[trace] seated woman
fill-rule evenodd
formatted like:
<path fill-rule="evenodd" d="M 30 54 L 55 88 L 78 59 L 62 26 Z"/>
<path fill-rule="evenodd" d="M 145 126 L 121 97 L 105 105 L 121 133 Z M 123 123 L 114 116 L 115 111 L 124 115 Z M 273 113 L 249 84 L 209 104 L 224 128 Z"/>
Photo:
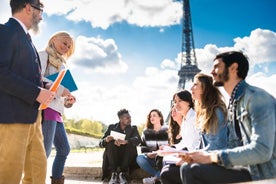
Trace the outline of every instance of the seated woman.
<path fill-rule="evenodd" d="M 199 129 L 201 133 L 201 144 L 200 148 L 210 150 L 226 148 L 227 144 L 227 111 L 226 106 L 222 99 L 222 95 L 217 88 L 213 86 L 212 77 L 201 73 L 200 73 L 195 76 L 193 85 L 191 89 L 192 93 L 192 97 L 195 102 L 196 120 L 196 124 Z M 182 166 L 186 164 L 184 159 L 175 164 L 178 169 L 174 169 L 174 174 L 165 172 L 161 174 L 162 182 L 163 184 L 176 183 L 182 183 L 180 177 L 180 165 L 183 164 Z"/>
<path fill-rule="evenodd" d="M 201 146 L 203 150 L 210 151 L 219 149 L 223 149 L 227 148 L 228 133 L 227 120 L 227 109 L 225 103 L 221 94 L 219 90 L 213 85 L 213 81 L 212 77 L 202 73 L 198 73 L 194 78 L 194 83 L 191 89 L 193 97 L 195 101 L 195 107 L 197 115 L 197 125 L 200 129 L 202 133 L 202 137 Z M 178 163 L 181 167 L 179 172 L 180 172 L 182 184 L 184 181 L 183 174 L 186 168 L 190 168 L 191 167 L 196 168 L 198 164 L 196 163 L 192 164 L 186 163 L 191 161 L 191 159 L 187 157 L 183 157 L 182 161 Z"/>
<path fill-rule="evenodd" d="M 173 147 L 177 147 L 174 145 L 176 145 L 181 142 L 182 138 L 181 131 L 181 129 L 183 118 L 182 114 L 178 112 L 174 106 L 174 104 L 171 109 L 169 122 L 168 125 L 168 132 L 169 146 Z M 157 164 L 159 169 L 161 170 L 163 166 L 171 163 L 173 161 L 171 160 L 176 160 L 175 158 L 177 157 L 173 156 L 167 155 L 169 156 L 160 157 L 163 159 L 158 159 L 163 161 L 158 163 Z M 160 150 L 165 149 L 166 146 L 159 148 L 162 149 Z M 178 157 L 177 159 L 179 159 Z"/>
<path fill-rule="evenodd" d="M 171 145 L 172 146 L 176 148 L 178 150 L 184 149 L 193 150 L 198 149 L 200 144 L 200 134 L 197 128 L 196 127 L 196 114 L 194 110 L 194 105 L 191 93 L 190 92 L 186 90 L 182 90 L 182 91 L 175 93 L 173 97 L 174 105 L 174 107 L 178 113 L 182 115 L 182 121 L 180 130 L 181 140 L 179 143 Z M 168 162 L 167 156 L 166 155 L 163 159 L 164 165 L 161 171 L 161 177 L 162 183 L 180 183 L 179 180 L 180 182 L 179 166 L 175 166 L 176 160 L 172 160 L 175 162 Z M 168 181 L 164 179 L 169 178 Z"/>
<path fill-rule="evenodd" d="M 151 110 L 147 117 L 146 127 L 145 128 L 143 132 L 141 137 L 142 139 L 141 147 L 141 151 L 143 154 L 138 155 L 136 159 L 137 162 L 140 167 L 141 168 L 150 174 L 153 177 L 145 178 L 143 179 L 143 183 L 146 184 L 150 184 L 154 183 L 158 181 L 160 177 L 160 170 L 157 169 L 156 166 L 155 158 L 157 154 L 153 152 L 158 150 L 160 146 L 167 145 L 168 143 L 168 132 L 167 134 L 168 129 L 167 126 L 163 126 L 164 122 L 162 113 L 158 110 L 156 109 L 152 109 L 154 110 Z"/>

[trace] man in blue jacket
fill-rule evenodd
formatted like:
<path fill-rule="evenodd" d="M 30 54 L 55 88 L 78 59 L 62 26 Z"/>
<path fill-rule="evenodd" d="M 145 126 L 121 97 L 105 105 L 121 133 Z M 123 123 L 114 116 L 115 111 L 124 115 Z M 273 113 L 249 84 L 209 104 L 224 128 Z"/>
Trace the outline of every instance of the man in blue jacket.
<path fill-rule="evenodd" d="M 1 106 L 0 111 L 0 184 L 9 184 L 20 183 L 24 171 L 24 177 L 22 183 L 26 183 L 45 184 L 46 172 L 46 156 L 43 144 L 43 139 L 41 129 L 41 111 L 38 111 L 39 103 L 49 104 L 52 99 L 54 94 L 50 91 L 44 88 L 41 78 L 40 67 L 40 61 L 35 48 L 32 43 L 27 30 L 33 29 L 34 33 L 38 31 L 38 24 L 42 18 L 43 4 L 38 0 L 10 0 L 12 16 L 6 24 L 0 24 L 0 102 Z"/>
<path fill-rule="evenodd" d="M 273 178 L 276 178 L 276 102 L 274 97 L 262 89 L 252 86 L 245 82 L 249 67 L 249 63 L 247 57 L 240 52 L 233 51 L 222 53 L 217 55 L 214 60 L 212 73 L 214 80 L 214 85 L 223 86 L 230 97 L 228 110 L 229 128 L 229 141 L 227 149 L 213 151 L 213 152 L 196 151 L 188 154 L 191 160 L 189 164 L 183 164 L 181 168 L 181 175 L 182 183 L 186 184 L 213 183 L 231 183 Z"/>

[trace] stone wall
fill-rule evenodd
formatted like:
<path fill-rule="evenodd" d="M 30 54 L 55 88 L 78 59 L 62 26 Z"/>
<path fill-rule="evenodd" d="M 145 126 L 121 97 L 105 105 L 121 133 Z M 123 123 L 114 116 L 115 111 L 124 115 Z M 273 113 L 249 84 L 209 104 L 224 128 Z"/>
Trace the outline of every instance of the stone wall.
<path fill-rule="evenodd" d="M 69 143 L 71 147 L 71 149 L 78 149 L 82 147 L 98 147 L 100 139 L 86 136 L 84 136 L 73 134 L 68 133 L 67 135 L 68 137 Z"/>

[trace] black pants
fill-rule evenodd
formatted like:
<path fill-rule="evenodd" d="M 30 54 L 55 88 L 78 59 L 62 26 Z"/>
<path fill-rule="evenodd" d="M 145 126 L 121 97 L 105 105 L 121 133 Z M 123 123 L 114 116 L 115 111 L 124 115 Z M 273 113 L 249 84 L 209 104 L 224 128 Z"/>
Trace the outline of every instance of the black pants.
<path fill-rule="evenodd" d="M 194 163 L 196 164 L 183 164 L 180 168 L 180 176 L 183 184 L 214 184 L 221 183 L 219 184 L 228 183 L 233 183 L 240 182 L 251 181 L 251 177 L 249 172 L 245 169 L 227 169 L 224 167 L 214 164 L 198 164 Z"/>
<path fill-rule="evenodd" d="M 109 142 L 106 147 L 106 154 L 108 161 L 109 168 L 110 168 L 112 172 L 116 172 L 118 168 L 119 168 L 121 172 L 127 172 L 130 164 L 131 158 L 132 157 L 134 157 L 130 155 L 134 152 L 130 150 L 133 149 L 129 144 L 118 146 L 117 147 L 114 143 L 114 141 L 111 142 Z"/>
<path fill-rule="evenodd" d="M 176 164 L 168 164 L 170 165 L 166 165 L 162 168 L 161 173 L 161 178 L 162 184 L 181 184 L 180 171 L 180 167 L 175 165 Z"/>

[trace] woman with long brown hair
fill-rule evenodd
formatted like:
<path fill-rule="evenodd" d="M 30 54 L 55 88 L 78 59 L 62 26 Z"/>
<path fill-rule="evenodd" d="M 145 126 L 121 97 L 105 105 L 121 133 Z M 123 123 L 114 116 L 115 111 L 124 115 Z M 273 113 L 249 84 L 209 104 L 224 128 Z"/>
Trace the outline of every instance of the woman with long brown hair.
<path fill-rule="evenodd" d="M 227 117 L 227 110 L 224 100 L 223 102 L 223 97 L 218 89 L 213 85 L 213 81 L 212 77 L 202 73 L 198 73 L 194 78 L 194 83 L 191 89 L 195 105 L 196 117 L 196 123 L 202 134 L 202 147 L 205 149 L 212 150 L 217 149 L 221 149 L 226 147 L 227 137 L 227 129 L 226 125 Z"/>
<path fill-rule="evenodd" d="M 143 132 L 141 137 L 142 141 L 141 146 L 141 150 L 142 154 L 138 155 L 136 159 L 137 162 L 140 167 L 141 168 L 151 175 L 151 177 L 145 178 L 143 179 L 143 183 L 146 184 L 151 184 L 158 183 L 160 178 L 160 170 L 156 168 L 156 159 L 157 153 L 154 151 L 157 151 L 161 146 L 168 145 L 168 129 L 166 125 L 164 125 L 164 121 L 162 113 L 157 109 L 152 109 L 147 116 L 146 126 Z"/>

